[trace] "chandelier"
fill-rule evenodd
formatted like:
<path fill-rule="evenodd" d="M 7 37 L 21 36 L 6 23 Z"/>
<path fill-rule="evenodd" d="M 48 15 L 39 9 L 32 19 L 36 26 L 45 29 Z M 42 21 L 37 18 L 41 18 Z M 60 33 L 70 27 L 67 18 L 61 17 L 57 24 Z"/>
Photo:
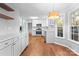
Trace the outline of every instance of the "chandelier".
<path fill-rule="evenodd" d="M 60 15 L 58 11 L 51 11 L 53 12 L 49 12 L 48 17 L 49 18 L 58 18 Z"/>

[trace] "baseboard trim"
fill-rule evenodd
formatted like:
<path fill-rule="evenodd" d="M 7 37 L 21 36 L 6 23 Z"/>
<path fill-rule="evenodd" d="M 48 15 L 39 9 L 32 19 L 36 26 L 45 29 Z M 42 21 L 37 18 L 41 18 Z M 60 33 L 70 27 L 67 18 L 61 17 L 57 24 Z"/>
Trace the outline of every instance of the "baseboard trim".
<path fill-rule="evenodd" d="M 27 45 L 26 48 L 24 48 L 22 52 L 21 52 L 19 56 L 21 56 L 23 53 L 28 47 Z"/>

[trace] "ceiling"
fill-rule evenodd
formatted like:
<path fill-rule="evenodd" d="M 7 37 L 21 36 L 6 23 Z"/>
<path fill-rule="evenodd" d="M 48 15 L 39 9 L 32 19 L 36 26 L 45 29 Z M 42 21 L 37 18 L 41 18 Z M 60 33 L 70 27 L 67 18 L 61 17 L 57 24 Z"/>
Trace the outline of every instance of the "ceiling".
<path fill-rule="evenodd" d="M 51 3 L 13 3 L 13 5 L 17 8 L 21 15 L 22 16 L 26 17 L 30 16 L 28 17 L 33 16 L 47 16 L 50 11 L 55 10 L 60 12 L 61 13 L 65 13 L 71 9 L 72 7 L 76 5 L 77 4 L 65 3 L 53 3 L 55 4 Z"/>

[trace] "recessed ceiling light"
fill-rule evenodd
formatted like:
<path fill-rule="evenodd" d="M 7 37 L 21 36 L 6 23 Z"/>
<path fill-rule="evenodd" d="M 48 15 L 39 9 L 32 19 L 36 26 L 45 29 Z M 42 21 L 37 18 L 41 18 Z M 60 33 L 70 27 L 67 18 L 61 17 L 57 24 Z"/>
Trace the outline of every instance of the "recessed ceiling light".
<path fill-rule="evenodd" d="M 36 16 L 31 16 L 30 19 L 38 19 L 38 17 Z"/>

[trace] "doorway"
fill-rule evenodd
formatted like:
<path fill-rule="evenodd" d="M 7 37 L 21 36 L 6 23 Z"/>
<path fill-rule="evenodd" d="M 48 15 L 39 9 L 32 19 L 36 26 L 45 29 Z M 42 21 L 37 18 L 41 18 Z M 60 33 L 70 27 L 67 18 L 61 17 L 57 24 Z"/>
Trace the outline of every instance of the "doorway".
<path fill-rule="evenodd" d="M 29 40 L 29 42 L 32 37 L 32 23 L 28 23 L 28 28 Z"/>

